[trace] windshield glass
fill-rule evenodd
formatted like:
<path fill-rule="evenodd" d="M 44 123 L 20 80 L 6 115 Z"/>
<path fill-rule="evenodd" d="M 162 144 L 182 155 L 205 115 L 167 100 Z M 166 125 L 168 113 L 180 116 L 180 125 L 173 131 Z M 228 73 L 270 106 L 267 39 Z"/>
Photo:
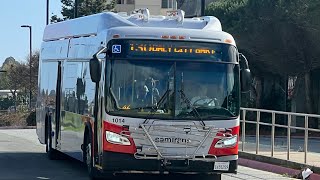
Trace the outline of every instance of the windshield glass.
<path fill-rule="evenodd" d="M 134 116 L 144 117 L 149 114 L 149 112 L 155 109 L 157 105 L 161 105 L 158 111 L 164 117 L 170 118 L 173 111 L 173 104 L 168 102 L 159 104 L 161 97 L 163 100 L 167 98 L 166 96 L 171 97 L 174 92 L 173 85 L 174 87 L 174 76 L 169 73 L 173 71 L 173 62 L 160 62 L 155 66 L 153 62 L 118 60 L 110 63 L 112 71 L 110 75 L 110 84 L 107 89 L 109 98 L 108 111 L 116 114 L 120 114 L 126 116 Z M 172 91 L 168 90 L 172 88 Z"/>
<path fill-rule="evenodd" d="M 239 66 L 236 62 L 236 48 L 226 45 L 219 47 L 221 52 L 226 52 L 233 55 L 226 55 L 222 53 L 218 56 L 210 56 L 208 61 L 201 61 L 192 57 L 190 60 L 183 56 L 181 59 L 156 58 L 149 56 L 141 57 L 140 52 L 138 57 L 132 56 L 122 55 L 118 53 L 109 59 L 106 66 L 106 109 L 109 114 L 130 117 L 169 119 L 176 119 L 181 120 L 185 119 L 200 120 L 227 119 L 239 116 Z M 228 60 L 224 58 L 231 58 L 234 60 Z M 214 47 L 215 50 L 219 49 Z"/>
<path fill-rule="evenodd" d="M 121 60 L 111 62 L 110 65 L 112 70 L 110 76 L 111 77 L 107 92 L 108 97 L 108 111 L 116 115 L 135 117 L 146 117 L 152 113 L 153 117 L 175 119 L 194 119 L 200 117 L 195 117 L 194 113 L 199 113 L 201 120 L 209 119 L 233 117 L 238 116 L 239 108 L 239 79 L 237 75 L 239 70 L 238 65 L 232 64 L 205 63 L 185 62 L 158 62 L 154 62 Z"/>
<path fill-rule="evenodd" d="M 191 118 L 197 114 L 202 119 L 207 119 L 229 117 L 234 117 L 238 116 L 239 106 L 239 89 L 238 82 L 239 84 L 238 75 L 238 66 L 233 64 L 205 63 L 177 63 L 176 78 L 176 88 L 178 93 L 176 97 L 177 101 L 175 109 L 175 116 L 180 119 L 183 118 Z"/>

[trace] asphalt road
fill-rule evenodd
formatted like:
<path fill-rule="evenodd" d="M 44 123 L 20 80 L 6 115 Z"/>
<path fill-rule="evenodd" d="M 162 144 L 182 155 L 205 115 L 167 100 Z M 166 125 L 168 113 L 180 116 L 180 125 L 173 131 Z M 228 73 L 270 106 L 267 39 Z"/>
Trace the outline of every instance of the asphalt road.
<path fill-rule="evenodd" d="M 87 176 L 86 169 L 80 162 L 68 158 L 61 160 L 49 161 L 45 153 L 45 148 L 43 145 L 39 144 L 34 129 L 29 129 L 25 130 L 0 130 L 0 180 L 41 180 L 45 179 L 52 180 L 90 180 Z M 279 175 L 267 172 L 239 166 L 239 173 L 236 175 L 231 174 L 223 175 L 223 180 L 276 180 L 289 179 L 289 178 Z M 166 177 L 139 175 L 122 175 L 116 178 L 117 180 L 128 179 L 150 180 L 165 179 L 181 179 L 176 177 Z"/>

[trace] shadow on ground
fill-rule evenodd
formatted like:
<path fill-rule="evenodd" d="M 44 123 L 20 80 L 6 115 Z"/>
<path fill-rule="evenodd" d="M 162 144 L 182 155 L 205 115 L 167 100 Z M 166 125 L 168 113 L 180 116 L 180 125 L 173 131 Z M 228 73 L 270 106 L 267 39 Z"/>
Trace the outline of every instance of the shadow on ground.
<path fill-rule="evenodd" d="M 46 154 L 42 153 L 16 152 L 17 153 L 9 152 L 0 152 L 0 180 L 35 180 L 39 179 L 54 180 L 89 180 L 86 168 L 84 164 L 78 161 L 68 157 L 64 156 L 59 160 L 49 160 Z M 197 176 L 167 175 L 155 175 L 133 174 L 119 174 L 113 179 L 119 180 L 136 179 L 143 180 L 178 179 L 197 179 L 197 180 L 206 178 Z"/>

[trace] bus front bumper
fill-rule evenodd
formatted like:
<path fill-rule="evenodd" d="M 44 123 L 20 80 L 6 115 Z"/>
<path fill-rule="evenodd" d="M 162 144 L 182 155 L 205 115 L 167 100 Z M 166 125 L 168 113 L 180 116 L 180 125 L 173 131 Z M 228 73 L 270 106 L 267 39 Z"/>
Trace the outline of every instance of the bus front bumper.
<path fill-rule="evenodd" d="M 126 172 L 124 173 L 131 172 L 158 173 L 164 172 L 183 173 L 215 174 L 230 173 L 237 173 L 237 160 L 233 160 L 229 161 L 229 166 L 228 170 L 214 170 L 214 162 L 198 161 L 172 160 L 165 165 L 162 160 L 155 160 L 135 159 L 133 155 L 131 154 L 108 152 L 105 151 L 103 154 L 103 160 L 102 165 L 104 173 L 105 172 L 119 173 Z"/>

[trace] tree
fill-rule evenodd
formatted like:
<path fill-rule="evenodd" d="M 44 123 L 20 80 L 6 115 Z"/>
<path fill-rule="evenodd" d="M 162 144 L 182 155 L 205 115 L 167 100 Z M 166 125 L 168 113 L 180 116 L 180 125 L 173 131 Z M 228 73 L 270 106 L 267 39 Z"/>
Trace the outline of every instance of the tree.
<path fill-rule="evenodd" d="M 200 16 L 201 14 L 201 0 L 176 0 L 177 4 L 177 8 L 180 9 L 184 10 L 186 14 L 185 16 L 187 17 L 191 17 Z M 205 2 L 207 6 L 210 3 L 216 1 L 214 0 L 206 0 Z"/>
<path fill-rule="evenodd" d="M 6 78 L 7 76 L 6 86 L 10 91 L 13 97 L 15 104 L 15 108 L 17 105 L 17 96 L 18 90 L 21 90 L 24 86 L 26 77 L 28 77 L 27 74 L 28 67 L 24 64 L 16 63 L 14 64 L 10 64 L 10 66 L 7 66 L 6 69 Z"/>
<path fill-rule="evenodd" d="M 16 60 L 11 56 L 9 57 L 7 57 L 3 63 L 1 67 L 2 68 L 7 65 L 10 64 L 12 64 L 16 62 Z"/>
<path fill-rule="evenodd" d="M 37 94 L 38 88 L 38 76 L 39 60 L 40 54 L 39 50 L 37 50 L 33 52 L 31 61 L 30 60 L 30 56 L 27 57 L 27 63 L 26 65 L 28 69 L 29 70 L 27 76 L 24 81 L 26 81 L 26 87 L 29 87 L 26 89 L 29 89 L 30 73 L 30 69 L 29 71 L 30 66 L 30 62 L 31 64 L 31 89 L 33 96 L 34 100 L 35 99 Z"/>
<path fill-rule="evenodd" d="M 306 110 L 309 114 L 314 112 L 314 104 L 311 89 L 311 77 L 310 73 L 314 70 L 320 68 L 320 62 L 317 57 L 320 55 L 320 48 L 317 44 L 320 39 L 318 35 L 320 23 L 319 19 L 320 11 L 319 12 L 320 2 L 316 0 L 223 0 L 217 0 L 208 7 L 206 14 L 217 16 L 222 22 L 224 29 L 234 35 L 238 45 L 239 49 L 245 52 L 249 56 L 251 68 L 255 76 L 259 77 L 272 76 L 281 76 L 284 80 L 288 76 L 297 76 L 304 80 L 305 84 L 306 104 Z"/>
<path fill-rule="evenodd" d="M 6 71 L 12 66 L 10 65 L 15 65 L 19 63 L 14 59 L 14 58 L 10 56 L 11 57 L 6 58 L 1 67 L 1 70 Z M 0 89 L 9 89 L 8 84 L 8 78 L 6 72 L 2 72 L 4 73 L 0 73 L 0 80 L 1 78 L 0 85 Z"/>
<path fill-rule="evenodd" d="M 17 96 L 18 92 L 20 92 L 19 94 L 25 97 L 27 97 L 29 91 L 28 91 L 30 87 L 30 66 L 31 68 L 31 91 L 35 100 L 38 88 L 37 86 L 38 82 L 39 54 L 40 56 L 39 50 L 35 51 L 34 50 L 31 60 L 29 54 L 26 59 L 28 61 L 25 63 L 21 63 L 17 62 L 14 58 L 11 57 L 7 58 L 3 64 L 2 69 L 6 71 L 5 73 L 1 74 L 1 79 L 0 84 L 3 89 L 8 89 L 11 91 L 16 106 L 17 104 Z"/>
<path fill-rule="evenodd" d="M 116 4 L 116 0 L 78 0 L 78 17 L 86 16 L 89 15 L 103 12 L 104 11 L 108 11 L 114 9 L 114 8 Z M 51 18 L 51 22 L 54 22 L 52 23 L 63 21 L 69 19 L 73 19 L 74 17 L 74 9 L 75 5 L 74 0 L 61 0 L 62 6 L 62 8 L 61 13 L 63 17 L 62 19 L 57 16 L 58 15 L 53 15 Z"/>

